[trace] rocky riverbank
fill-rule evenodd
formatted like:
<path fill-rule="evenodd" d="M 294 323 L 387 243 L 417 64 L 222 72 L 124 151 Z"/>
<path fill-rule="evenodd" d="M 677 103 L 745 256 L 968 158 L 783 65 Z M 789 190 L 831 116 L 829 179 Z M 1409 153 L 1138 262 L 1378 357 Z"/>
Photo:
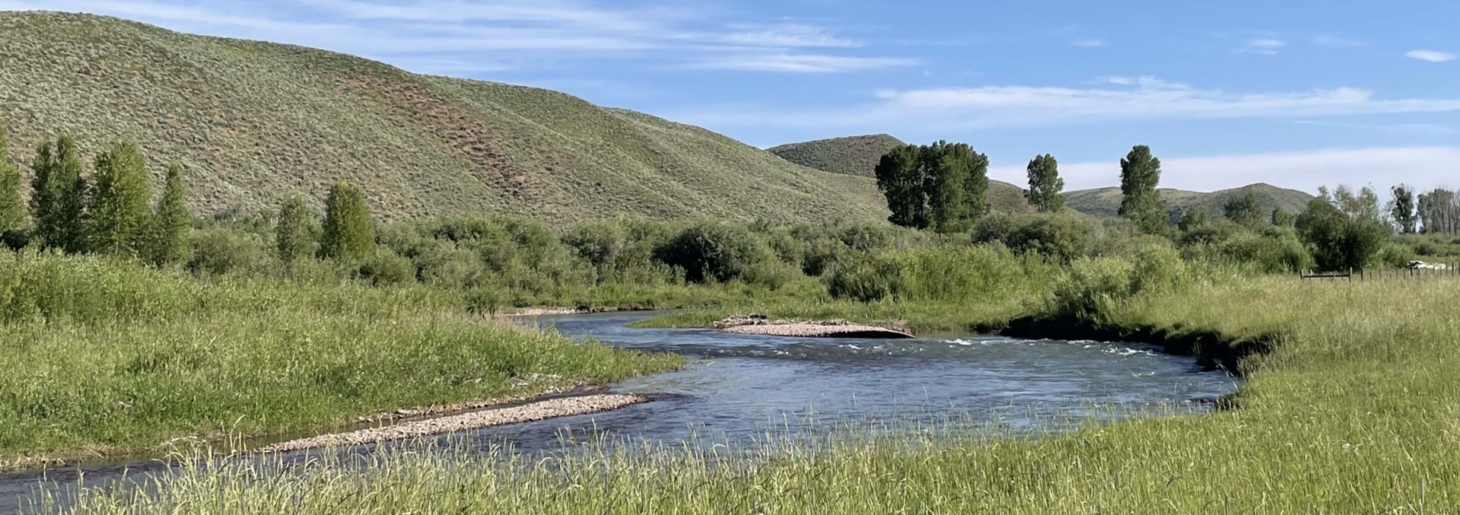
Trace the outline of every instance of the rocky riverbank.
<path fill-rule="evenodd" d="M 889 327 L 855 324 L 845 320 L 811 321 L 789 320 L 771 320 L 766 315 L 753 315 L 731 317 L 715 323 L 713 327 L 723 332 L 741 334 L 751 334 L 792 337 L 814 337 L 875 338 L 904 339 L 915 337 L 910 330 L 902 326 Z"/>

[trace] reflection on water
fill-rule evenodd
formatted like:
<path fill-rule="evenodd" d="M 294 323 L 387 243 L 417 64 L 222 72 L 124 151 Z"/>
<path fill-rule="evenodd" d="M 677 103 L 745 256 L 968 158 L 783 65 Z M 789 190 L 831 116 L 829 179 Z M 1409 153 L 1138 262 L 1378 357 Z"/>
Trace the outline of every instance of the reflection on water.
<path fill-rule="evenodd" d="M 810 339 L 720 333 L 701 329 L 629 329 L 626 325 L 652 313 L 554 316 L 522 321 L 552 328 L 571 338 L 592 338 L 614 346 L 686 355 L 692 362 L 680 371 L 629 380 L 614 387 L 617 392 L 656 394 L 657 401 L 616 411 L 483 430 L 464 436 L 483 449 L 508 443 L 518 452 L 552 452 L 565 439 L 593 435 L 673 445 L 686 440 L 743 442 L 769 431 L 782 434 L 815 432 L 818 428 L 937 423 L 953 418 L 996 423 L 999 427 L 1032 429 L 1088 417 L 1116 416 L 1154 408 L 1162 412 L 1200 411 L 1207 405 L 1191 400 L 1212 398 L 1235 390 L 1235 380 L 1220 372 L 1202 372 L 1192 358 L 1164 355 L 1157 348 L 1130 344 L 1020 340 L 997 337 L 925 338 L 906 340 Z M 39 473 L 0 475 L 0 514 L 15 511 L 19 499 L 32 493 L 42 478 Z M 126 475 L 135 479 L 162 468 L 158 463 L 91 467 L 85 471 L 87 484 L 96 485 Z M 52 471 L 47 479 L 62 485 L 76 482 L 77 470 Z M 351 452 L 372 452 L 368 446 Z"/>

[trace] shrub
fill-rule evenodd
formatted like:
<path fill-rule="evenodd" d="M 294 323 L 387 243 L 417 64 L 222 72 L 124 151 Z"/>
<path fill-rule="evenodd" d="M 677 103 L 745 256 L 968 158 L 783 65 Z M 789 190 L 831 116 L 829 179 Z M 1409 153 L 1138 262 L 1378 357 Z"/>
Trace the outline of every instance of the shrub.
<path fill-rule="evenodd" d="M 858 259 L 838 269 L 828 280 L 828 291 L 835 298 L 856 300 L 862 302 L 872 302 L 896 298 L 903 288 L 903 265 L 888 256 L 878 255 L 864 255 Z"/>
<path fill-rule="evenodd" d="M 1096 225 L 1088 219 L 1074 214 L 1056 213 L 1052 214 L 1040 213 L 1022 218 L 1004 240 L 1005 244 L 1016 252 L 1035 252 L 1065 262 L 1087 254 Z"/>
<path fill-rule="evenodd" d="M 411 260 L 400 256 L 388 248 L 377 248 L 375 252 L 361 263 L 359 270 L 359 276 L 377 286 L 398 285 L 416 281 L 416 269 Z"/>
<path fill-rule="evenodd" d="M 762 265 L 772 257 L 769 249 L 744 227 L 718 223 L 702 223 L 687 228 L 671 240 L 655 250 L 655 260 L 683 269 L 687 280 L 694 282 L 723 281 L 746 277 L 754 268 Z"/>
<path fill-rule="evenodd" d="M 1064 319 L 1101 322 L 1116 304 L 1132 295 L 1132 280 L 1133 266 L 1129 261 L 1109 258 L 1082 258 L 1074 261 L 1056 283 L 1048 310 L 1051 315 Z"/>
<path fill-rule="evenodd" d="M 214 227 L 198 231 L 192 238 L 192 257 L 186 267 L 194 273 L 216 275 L 255 270 L 264 259 L 267 253 L 263 239 L 257 235 L 220 227 Z"/>

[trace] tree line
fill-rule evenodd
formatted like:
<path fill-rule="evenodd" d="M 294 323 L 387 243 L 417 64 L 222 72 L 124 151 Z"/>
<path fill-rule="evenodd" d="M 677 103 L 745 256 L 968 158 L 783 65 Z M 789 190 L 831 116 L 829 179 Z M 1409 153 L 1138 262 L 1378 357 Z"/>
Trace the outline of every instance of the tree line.
<path fill-rule="evenodd" d="M 6 132 L 0 127 L 0 234 L 6 246 L 17 249 L 29 246 L 74 254 L 91 253 L 137 259 L 159 268 L 187 261 L 193 220 L 184 203 L 183 167 L 175 162 L 168 165 L 160 199 L 152 205 L 152 187 L 143 150 L 133 141 L 121 141 L 93 157 L 88 174 L 75 139 L 67 134 L 38 145 L 32 165 L 31 196 L 28 203 L 20 198 L 21 170 L 11 162 Z M 276 238 L 278 255 L 285 263 L 313 254 L 321 258 L 361 259 L 374 249 L 373 223 L 361 188 L 341 182 L 330 188 L 323 225 L 316 220 L 301 197 L 292 197 L 281 206 Z"/>

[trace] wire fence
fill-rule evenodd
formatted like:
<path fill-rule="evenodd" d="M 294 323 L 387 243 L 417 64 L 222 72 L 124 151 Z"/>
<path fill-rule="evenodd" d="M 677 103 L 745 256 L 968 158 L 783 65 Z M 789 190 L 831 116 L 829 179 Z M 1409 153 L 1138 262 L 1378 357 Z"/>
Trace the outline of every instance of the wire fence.
<path fill-rule="evenodd" d="M 1460 279 L 1460 261 L 1450 262 L 1416 261 L 1403 268 L 1394 268 L 1359 270 L 1353 270 L 1342 272 L 1315 272 L 1309 271 L 1300 273 L 1300 277 L 1304 280 L 1368 281 L 1395 280 L 1421 280 L 1451 277 Z"/>

